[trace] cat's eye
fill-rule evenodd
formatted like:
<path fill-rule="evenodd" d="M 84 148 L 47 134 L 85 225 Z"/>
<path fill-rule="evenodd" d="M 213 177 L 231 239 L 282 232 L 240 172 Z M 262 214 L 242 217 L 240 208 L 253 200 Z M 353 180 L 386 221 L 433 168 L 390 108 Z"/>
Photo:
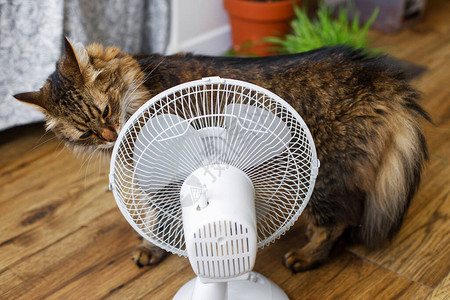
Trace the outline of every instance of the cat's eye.
<path fill-rule="evenodd" d="M 92 130 L 88 130 L 88 131 L 84 133 L 84 134 L 80 136 L 80 139 L 86 139 L 92 136 L 94 133 Z"/>
<path fill-rule="evenodd" d="M 107 105 L 104 110 L 102 116 L 104 119 L 108 117 L 109 115 L 110 110 L 109 105 Z"/>

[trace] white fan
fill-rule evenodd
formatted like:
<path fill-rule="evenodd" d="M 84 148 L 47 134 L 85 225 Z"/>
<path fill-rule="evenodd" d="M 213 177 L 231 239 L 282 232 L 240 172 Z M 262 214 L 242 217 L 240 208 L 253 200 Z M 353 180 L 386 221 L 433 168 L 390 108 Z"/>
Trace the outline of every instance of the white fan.
<path fill-rule="evenodd" d="M 288 299 L 285 293 L 266 277 L 253 271 L 257 248 L 265 246 L 286 232 L 294 223 L 308 202 L 313 189 L 319 166 L 313 140 L 307 126 L 295 110 L 278 96 L 263 88 L 246 82 L 216 77 L 210 77 L 180 85 L 160 93 L 145 104 L 128 120 L 115 145 L 111 162 L 110 185 L 121 212 L 137 232 L 152 243 L 175 254 L 187 256 L 197 277 L 187 283 L 179 290 L 173 299 Z"/>

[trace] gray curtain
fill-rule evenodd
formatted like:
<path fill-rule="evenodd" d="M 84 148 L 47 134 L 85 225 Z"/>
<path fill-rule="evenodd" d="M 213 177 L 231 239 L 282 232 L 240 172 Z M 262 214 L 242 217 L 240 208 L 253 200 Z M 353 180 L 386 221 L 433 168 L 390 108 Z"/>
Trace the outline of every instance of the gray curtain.
<path fill-rule="evenodd" d="M 141 53 L 156 52 L 163 53 L 167 44 L 169 32 L 169 0 L 131 0 L 127 1 L 115 0 L 48 0 L 44 1 L 32 0 L 0 0 L 0 130 L 14 126 L 43 120 L 43 115 L 36 109 L 13 99 L 12 94 L 40 89 L 49 74 L 55 70 L 55 63 L 61 54 L 63 35 L 68 36 L 71 40 L 85 44 L 93 42 L 118 46 L 128 53 Z"/>

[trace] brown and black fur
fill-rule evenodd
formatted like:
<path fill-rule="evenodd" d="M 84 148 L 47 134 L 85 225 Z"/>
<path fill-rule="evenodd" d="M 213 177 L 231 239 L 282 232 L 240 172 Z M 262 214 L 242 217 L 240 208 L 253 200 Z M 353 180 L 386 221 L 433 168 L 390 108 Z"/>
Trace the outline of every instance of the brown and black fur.
<path fill-rule="evenodd" d="M 419 124 L 422 119 L 430 119 L 418 103 L 419 94 L 405 82 L 401 73 L 389 66 L 383 58 L 366 57 L 361 51 L 340 47 L 325 48 L 301 54 L 256 58 L 214 57 L 180 54 L 171 56 L 151 55 L 128 56 L 115 48 L 103 49 L 99 44 L 86 47 L 89 58 L 81 63 L 76 61 L 80 55 L 66 41 L 66 53 L 41 91 L 16 95 L 17 99 L 39 105 L 47 115 L 50 129 L 77 146 L 76 136 L 65 137 L 58 118 L 65 117 L 59 112 L 89 100 L 84 95 L 99 95 L 111 103 L 111 116 L 115 121 L 100 121 L 117 132 L 130 114 L 151 97 L 164 90 L 181 83 L 209 76 L 217 76 L 247 81 L 261 86 L 275 93 L 292 105 L 306 122 L 313 136 L 321 166 L 312 197 L 304 212 L 309 222 L 307 233 L 310 242 L 302 248 L 289 251 L 284 257 L 284 264 L 294 272 L 306 270 L 317 266 L 326 260 L 335 242 L 346 232 L 350 232 L 356 241 L 371 249 L 380 246 L 397 232 L 410 202 L 419 184 L 421 172 L 427 156 L 426 143 Z M 134 254 L 137 265 L 156 263 L 164 257 L 164 252 L 144 243 Z M 126 109 L 119 114 L 120 103 L 134 81 L 136 93 Z M 95 147 L 100 142 L 93 140 L 102 136 L 103 129 L 91 129 L 95 132 L 87 146 Z M 75 83 L 70 78 L 70 72 L 81 73 Z M 110 140 L 102 145 L 107 148 L 114 140 L 114 135 L 110 135 Z M 55 114 L 51 105 L 61 108 Z M 96 93 L 87 93 L 90 89 L 97 89 Z M 62 77 L 60 81 L 53 78 Z"/>

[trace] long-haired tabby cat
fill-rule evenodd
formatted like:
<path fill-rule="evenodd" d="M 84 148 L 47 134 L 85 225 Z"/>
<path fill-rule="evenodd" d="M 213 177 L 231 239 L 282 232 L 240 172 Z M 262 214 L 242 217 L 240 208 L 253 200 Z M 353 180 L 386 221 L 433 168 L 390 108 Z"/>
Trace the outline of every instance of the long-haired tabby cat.
<path fill-rule="evenodd" d="M 401 74 L 387 65 L 383 59 L 366 57 L 359 51 L 341 47 L 325 48 L 301 54 L 258 58 L 212 57 L 183 54 L 164 56 L 155 54 L 131 56 L 114 47 L 104 48 L 98 44 L 73 46 L 65 39 L 65 53 L 58 62 L 56 69 L 39 91 L 14 95 L 19 100 L 36 105 L 47 115 L 46 126 L 69 145 L 82 149 L 109 148 L 113 145 L 119 131 L 129 116 L 140 106 L 157 93 L 181 83 L 209 76 L 239 79 L 259 85 L 275 93 L 292 105 L 306 122 L 315 141 L 321 166 L 312 197 L 304 212 L 309 223 L 307 230 L 309 241 L 302 249 L 293 249 L 284 255 L 284 264 L 295 272 L 310 269 L 325 261 L 338 238 L 346 231 L 358 242 L 370 248 L 380 246 L 399 229 L 403 217 L 419 183 L 423 164 L 427 157 L 426 143 L 419 124 L 422 119 L 430 119 L 417 102 L 419 94 L 404 81 Z M 139 266 L 160 262 L 165 252 L 150 244 L 142 244 L 134 253 L 134 259 Z"/>

